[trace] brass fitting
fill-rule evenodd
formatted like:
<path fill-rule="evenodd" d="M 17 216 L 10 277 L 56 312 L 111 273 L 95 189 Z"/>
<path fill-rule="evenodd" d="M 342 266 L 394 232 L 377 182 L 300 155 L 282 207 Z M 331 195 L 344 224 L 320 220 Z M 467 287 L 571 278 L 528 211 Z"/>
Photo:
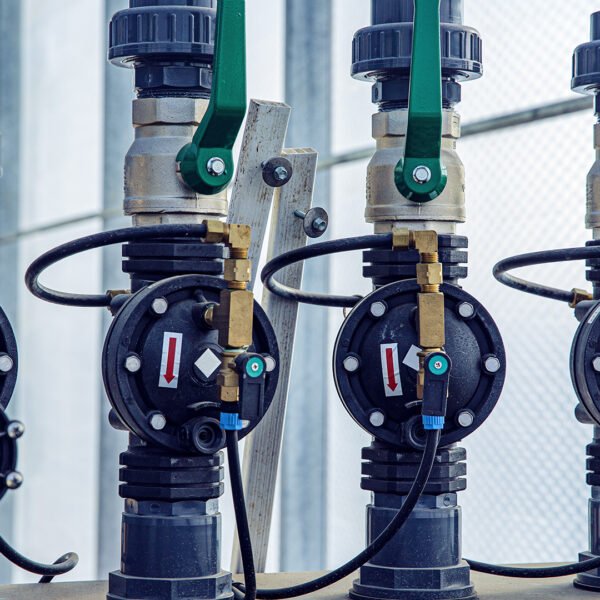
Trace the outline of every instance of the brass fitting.
<path fill-rule="evenodd" d="M 434 231 L 428 230 L 413 231 L 406 229 L 393 229 L 393 249 L 414 249 L 419 252 L 420 260 L 416 267 L 417 281 L 421 290 L 418 296 L 418 324 L 419 344 L 423 351 L 419 353 L 420 363 L 420 368 L 417 381 L 417 397 L 422 400 L 424 385 L 424 360 L 429 353 L 441 350 L 445 344 L 445 330 L 444 295 L 440 291 L 440 287 L 443 282 L 443 268 L 439 260 L 438 234 Z"/>
<path fill-rule="evenodd" d="M 252 264 L 248 258 L 251 240 L 251 229 L 249 225 L 226 224 L 219 221 L 207 220 L 203 222 L 207 228 L 206 241 L 210 243 L 225 243 L 229 248 L 231 258 L 225 260 L 224 269 L 224 278 L 229 288 L 221 291 L 219 305 L 207 310 L 204 320 L 218 330 L 218 342 L 225 350 L 217 381 L 219 388 L 219 397 L 222 402 L 234 403 L 239 401 L 239 377 L 235 369 L 235 358 L 247 350 L 252 343 L 254 302 L 253 292 L 247 289 L 251 278 Z"/>
<path fill-rule="evenodd" d="M 248 259 L 226 259 L 224 265 L 224 278 L 230 283 L 230 288 L 234 283 L 234 287 L 231 289 L 245 289 L 251 280 L 251 261 Z"/>
<path fill-rule="evenodd" d="M 593 295 L 587 291 L 582 289 L 575 288 L 572 290 L 573 298 L 569 305 L 571 308 L 575 308 L 580 302 L 585 301 L 589 301 L 594 299 Z"/>
<path fill-rule="evenodd" d="M 239 401 L 239 376 L 235 370 L 235 364 L 236 352 L 224 352 L 222 359 L 221 368 L 217 377 L 217 383 L 219 387 L 219 398 L 221 402 L 235 403 Z"/>
<path fill-rule="evenodd" d="M 234 290 L 228 289 L 221 292 L 219 305 L 214 309 L 212 319 L 213 326 L 219 331 L 219 344 L 225 348 L 248 348 L 252 343 L 253 317 L 253 306 L 254 300 L 252 292 L 247 290 Z"/>
<path fill-rule="evenodd" d="M 233 224 L 228 224 L 215 220 L 206 220 L 202 222 L 207 228 L 207 233 L 205 239 L 206 243 L 224 243 L 229 247 L 231 257 L 237 259 L 247 259 L 251 242 L 251 227 L 247 225 Z"/>

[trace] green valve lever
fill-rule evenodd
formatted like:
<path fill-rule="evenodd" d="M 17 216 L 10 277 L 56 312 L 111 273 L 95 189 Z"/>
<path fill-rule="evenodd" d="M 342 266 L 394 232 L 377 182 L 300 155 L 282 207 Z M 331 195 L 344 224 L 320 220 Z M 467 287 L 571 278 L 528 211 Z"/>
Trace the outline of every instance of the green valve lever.
<path fill-rule="evenodd" d="M 405 197 L 415 202 L 422 203 L 432 201 L 444 191 L 447 183 L 447 172 L 441 160 L 442 120 L 441 49 L 440 0 L 414 0 L 414 21 L 408 121 L 405 155 L 398 163 L 395 170 L 395 184 L 399 192 Z"/>
<path fill-rule="evenodd" d="M 206 113 L 194 135 L 192 142 L 181 149 L 177 157 L 182 178 L 187 185 L 199 193 L 207 195 L 217 194 L 228 186 L 234 173 L 233 147 L 246 113 L 246 59 L 245 36 L 245 0 L 218 0 L 212 92 L 210 102 Z"/>

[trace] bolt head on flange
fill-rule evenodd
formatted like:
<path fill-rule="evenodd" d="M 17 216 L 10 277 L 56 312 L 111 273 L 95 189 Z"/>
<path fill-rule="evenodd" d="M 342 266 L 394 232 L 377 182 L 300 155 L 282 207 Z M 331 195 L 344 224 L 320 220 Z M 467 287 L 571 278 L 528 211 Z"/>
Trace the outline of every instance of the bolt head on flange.
<path fill-rule="evenodd" d="M 6 432 L 9 438 L 14 439 L 18 439 L 22 437 L 25 432 L 25 427 L 23 423 L 19 421 L 12 421 L 8 424 Z"/>
<path fill-rule="evenodd" d="M 12 471 L 6 475 L 5 480 L 5 484 L 8 489 L 15 490 L 22 486 L 24 480 L 23 476 L 20 472 L 16 471 Z"/>

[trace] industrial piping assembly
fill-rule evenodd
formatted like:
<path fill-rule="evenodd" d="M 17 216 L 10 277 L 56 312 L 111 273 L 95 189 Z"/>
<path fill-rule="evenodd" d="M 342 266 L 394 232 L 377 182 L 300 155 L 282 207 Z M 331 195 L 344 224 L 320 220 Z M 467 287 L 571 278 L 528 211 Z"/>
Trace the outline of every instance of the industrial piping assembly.
<path fill-rule="evenodd" d="M 120 494 L 124 501 L 120 570 L 109 575 L 108 600 L 291 598 L 311 594 L 359 570 L 349 596 L 355 600 L 464 600 L 476 598 L 470 570 L 514 577 L 551 577 L 579 573 L 576 586 L 600 590 L 600 324 L 600 219 L 600 125 L 596 125 L 598 161 L 589 175 L 588 224 L 595 236 L 587 247 L 507 259 L 494 268 L 497 279 L 519 289 L 570 303 L 581 322 L 572 353 L 572 377 L 581 403 L 577 418 L 596 425 L 589 463 L 591 551 L 577 564 L 541 569 L 500 567 L 462 558 L 460 492 L 466 488 L 466 451 L 457 444 L 480 427 L 491 414 L 503 389 L 507 361 L 501 334 L 486 308 L 458 284 L 467 277 L 467 239 L 456 230 L 466 220 L 464 167 L 456 151 L 462 83 L 482 76 L 482 41 L 477 31 L 463 24 L 463 0 L 372 0 L 372 24 L 356 33 L 353 44 L 352 76 L 373 83 L 375 154 L 368 168 L 366 220 L 374 226 L 374 234 L 313 244 L 273 257 L 260 274 L 268 290 L 289 302 L 350 309 L 334 343 L 333 373 L 339 397 L 354 421 L 374 438 L 362 452 L 362 487 L 373 495 L 367 510 L 367 546 L 361 553 L 326 575 L 286 589 L 258 589 L 237 442 L 256 428 L 274 401 L 284 361 L 272 323 L 252 293 L 255 226 L 233 222 L 227 192 L 235 171 L 233 147 L 246 113 L 245 0 L 130 0 L 130 7 L 114 15 L 110 27 L 110 60 L 134 68 L 137 97 L 133 102 L 135 140 L 125 159 L 125 214 L 132 217 L 132 227 L 100 233 L 63 244 L 38 258 L 26 272 L 27 287 L 45 301 L 71 306 L 108 308 L 113 317 L 102 352 L 102 376 L 111 405 L 110 424 L 129 434 L 129 448 L 120 456 Z M 61 292 L 42 286 L 38 277 L 50 266 L 76 253 L 122 243 L 124 272 L 130 277 L 131 289 L 88 295 Z M 279 271 L 314 257 L 363 250 L 363 276 L 372 280 L 374 290 L 364 298 L 303 291 L 276 280 Z M 15 443 L 24 428 L 4 415 L 16 378 L 16 345 L 9 324 L 0 312 L 0 493 L 18 485 Z M 517 279 L 507 273 L 512 267 L 574 259 L 589 259 L 588 277 L 594 284 L 594 298 L 582 290 L 556 290 Z M 221 518 L 217 501 L 223 493 L 223 451 L 226 447 L 245 583 L 221 568 Z M 592 16 L 592 42 L 576 49 L 573 89 L 598 96 L 600 85 L 600 12 Z M 265 156 L 256 164 L 263 185 L 271 190 L 287 185 L 296 175 L 285 156 Z M 37 565 L 6 548 L 0 537 L 0 552 L 48 580 L 76 565 L 77 555 L 64 555 L 55 566 Z M 293 212 L 310 238 L 326 231 L 329 217 L 320 209 Z M 244 188 L 246 203 L 259 202 Z"/>

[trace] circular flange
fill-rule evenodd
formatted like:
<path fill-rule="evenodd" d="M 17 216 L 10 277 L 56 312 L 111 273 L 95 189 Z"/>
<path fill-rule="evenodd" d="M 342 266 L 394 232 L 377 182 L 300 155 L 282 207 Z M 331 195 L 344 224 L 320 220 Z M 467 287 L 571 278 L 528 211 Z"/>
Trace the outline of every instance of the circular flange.
<path fill-rule="evenodd" d="M 108 332 L 103 352 L 103 377 L 106 391 L 113 408 L 125 426 L 146 442 L 180 452 L 190 453 L 218 451 L 224 444 L 224 440 L 215 447 L 220 409 L 216 380 L 221 365 L 222 349 L 219 345 L 217 331 L 204 326 L 195 307 L 218 304 L 220 292 L 228 285 L 223 279 L 198 275 L 186 275 L 163 280 L 147 287 L 130 297 L 115 317 Z M 255 302 L 253 344 L 250 351 L 274 358 L 274 369 L 267 374 L 264 397 L 264 413 L 268 409 L 276 390 L 279 372 L 279 358 L 276 337 L 264 310 Z M 156 299 L 166 302 L 167 310 L 158 315 L 154 309 Z M 256 420 L 239 433 L 241 437 L 249 433 L 257 424 Z M 158 414 L 165 418 L 160 428 L 155 427 Z"/>
<path fill-rule="evenodd" d="M 0 408 L 5 409 L 10 401 L 17 381 L 18 363 L 18 355 L 16 339 L 11 325 L 5 313 L 0 308 Z"/>
<path fill-rule="evenodd" d="M 420 402 L 416 396 L 418 368 L 417 297 L 420 287 L 413 280 L 390 284 L 381 288 L 362 300 L 349 315 L 338 334 L 334 350 L 334 374 L 337 390 L 347 410 L 360 426 L 379 440 L 396 447 L 422 448 L 425 439 L 420 416 Z M 477 300 L 456 286 L 445 284 L 440 287 L 445 299 L 446 352 L 452 360 L 453 367 L 450 379 L 447 417 L 441 440 L 442 446 L 457 442 L 473 432 L 485 421 L 498 401 L 505 380 L 506 358 L 501 335 L 491 316 Z M 344 363 L 349 356 L 356 359 L 360 366 L 354 370 L 345 369 Z M 464 309 L 465 302 L 474 308 L 466 317 Z M 473 415 L 467 421 L 465 414 Z"/>
<path fill-rule="evenodd" d="M 596 302 L 590 309 L 580 324 L 573 341 L 570 358 L 571 379 L 577 395 L 582 404 L 594 421 L 600 425 L 600 368 L 600 318 L 600 302 Z"/>

